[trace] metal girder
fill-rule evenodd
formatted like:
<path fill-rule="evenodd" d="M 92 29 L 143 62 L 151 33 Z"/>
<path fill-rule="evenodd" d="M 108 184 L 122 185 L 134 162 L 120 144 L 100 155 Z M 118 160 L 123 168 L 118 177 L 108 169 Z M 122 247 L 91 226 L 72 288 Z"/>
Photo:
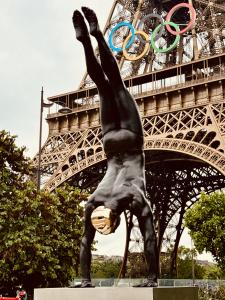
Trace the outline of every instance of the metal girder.
<path fill-rule="evenodd" d="M 225 175 L 225 158 L 224 154 L 225 144 L 224 136 L 225 132 L 225 103 L 219 101 L 218 103 L 200 106 L 157 115 L 147 116 L 143 117 L 143 125 L 145 136 L 145 150 L 168 150 L 186 154 L 209 163 Z M 97 163 L 105 160 L 105 156 L 101 139 L 101 131 L 99 125 L 98 127 L 79 130 L 55 135 L 49 137 L 42 150 L 41 162 L 43 174 L 50 174 L 49 169 L 52 172 L 46 183 L 45 188 L 51 190 L 55 188 L 71 177 Z M 36 163 L 38 157 L 35 157 L 34 163 Z"/>

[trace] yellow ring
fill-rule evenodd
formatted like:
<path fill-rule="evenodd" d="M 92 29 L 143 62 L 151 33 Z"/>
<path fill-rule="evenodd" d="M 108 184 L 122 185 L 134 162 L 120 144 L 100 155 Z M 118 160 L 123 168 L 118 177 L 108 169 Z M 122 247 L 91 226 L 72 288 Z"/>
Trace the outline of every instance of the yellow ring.
<path fill-rule="evenodd" d="M 123 52 L 124 57 L 128 60 L 131 61 L 135 61 L 143 57 L 147 52 L 149 50 L 150 44 L 148 43 L 145 44 L 145 47 L 142 53 L 134 58 L 131 58 L 131 57 L 128 53 L 126 49 L 126 46 L 128 42 L 132 35 L 132 34 L 129 34 L 125 40 L 124 41 L 122 46 Z M 144 40 L 149 41 L 149 37 L 145 32 L 141 31 L 137 31 L 133 34 L 138 35 L 137 34 L 141 35 L 146 39 Z"/>

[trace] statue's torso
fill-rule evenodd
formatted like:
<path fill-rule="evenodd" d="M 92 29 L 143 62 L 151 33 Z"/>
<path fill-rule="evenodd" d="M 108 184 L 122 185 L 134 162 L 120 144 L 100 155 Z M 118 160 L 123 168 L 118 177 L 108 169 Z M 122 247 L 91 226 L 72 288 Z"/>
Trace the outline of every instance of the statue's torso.
<path fill-rule="evenodd" d="M 131 153 L 135 151 L 143 150 L 143 136 L 138 135 L 135 133 L 129 130 L 120 128 L 120 129 L 110 131 L 104 135 L 103 139 L 103 143 L 105 154 L 106 152 L 107 157 L 110 157 L 118 153 Z"/>
<path fill-rule="evenodd" d="M 103 204 L 107 207 L 120 211 L 129 208 L 131 203 L 142 203 L 145 199 L 145 180 L 144 157 L 144 152 L 142 148 L 141 143 L 136 145 L 137 144 L 130 145 L 131 143 L 135 143 L 135 134 L 131 133 L 128 137 L 128 143 L 130 147 L 127 146 L 123 148 L 122 152 L 120 147 L 117 152 L 115 151 L 108 152 L 107 157 L 108 155 L 107 162 L 108 164 L 106 174 L 90 198 L 102 205 Z M 120 133 L 111 137 L 105 141 L 107 148 L 117 137 L 117 143 L 119 139 L 120 146 L 123 145 L 122 134 Z"/>

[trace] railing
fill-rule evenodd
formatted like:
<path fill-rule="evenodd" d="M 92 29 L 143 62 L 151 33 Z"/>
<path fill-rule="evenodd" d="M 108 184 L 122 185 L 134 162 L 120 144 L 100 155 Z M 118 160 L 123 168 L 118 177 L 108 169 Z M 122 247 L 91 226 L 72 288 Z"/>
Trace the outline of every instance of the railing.
<path fill-rule="evenodd" d="M 177 77 L 173 79 L 175 84 L 164 86 L 165 83 L 159 81 L 151 82 L 147 84 L 136 86 L 132 86 L 128 88 L 128 89 L 136 100 L 137 99 L 150 96 L 161 93 L 165 93 L 176 89 L 190 87 L 204 83 L 210 83 L 208 82 L 221 79 L 225 79 L 225 65 L 219 65 L 210 69 L 207 74 L 195 75 L 191 76 L 190 80 L 183 78 L 184 74 L 176 76 Z M 79 99 L 79 103 L 75 102 L 72 106 L 72 113 L 80 112 L 91 109 L 98 109 L 99 105 L 99 99 L 95 94 L 95 96 L 82 99 Z M 48 115 L 48 118 L 53 118 L 61 116 L 61 114 L 56 112 L 57 113 L 52 113 L 52 108 L 51 108 Z M 56 105 L 54 105 L 53 108 L 55 107 L 55 111 L 57 111 Z M 137 92 L 133 90 L 136 88 Z M 202 78 L 197 78 L 200 77 Z M 179 82 L 182 81 L 184 82 Z M 145 85 L 145 89 L 144 86 Z"/>
<path fill-rule="evenodd" d="M 201 288 L 212 289 L 212 288 L 216 288 L 221 286 L 225 286 L 225 280 L 220 280 L 200 279 L 159 279 L 158 281 L 158 285 L 161 286 L 168 286 L 179 287 L 186 286 L 184 287 L 191 286 L 197 286 Z M 120 279 L 110 278 L 105 278 L 97 279 L 96 278 L 92 279 L 92 281 L 95 286 L 102 287 L 108 286 L 121 287 L 130 287 L 137 284 L 141 283 L 145 280 L 142 278 L 133 279 L 131 278 Z M 71 286 L 73 286 L 81 282 L 81 279 L 75 279 L 75 280 L 71 282 Z"/>

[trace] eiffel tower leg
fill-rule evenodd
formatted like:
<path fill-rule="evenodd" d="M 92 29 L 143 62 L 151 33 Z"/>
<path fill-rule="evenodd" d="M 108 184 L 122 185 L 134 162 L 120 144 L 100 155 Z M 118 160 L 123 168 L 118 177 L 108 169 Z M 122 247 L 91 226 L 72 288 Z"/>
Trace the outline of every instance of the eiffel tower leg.
<path fill-rule="evenodd" d="M 183 219 L 185 211 L 186 203 L 188 201 L 184 201 L 182 204 L 181 210 L 180 213 L 179 221 L 176 228 L 177 231 L 176 238 L 173 250 L 171 254 L 171 258 L 170 273 L 170 277 L 173 278 L 177 278 L 177 255 L 180 239 L 183 232 L 182 223 L 183 223 Z"/>
<path fill-rule="evenodd" d="M 133 221 L 132 223 L 133 218 L 133 214 L 129 211 L 125 211 L 124 213 L 126 225 L 126 242 L 125 246 L 123 259 L 121 267 L 119 272 L 118 279 L 121 278 L 125 278 L 127 267 L 127 261 L 129 249 L 129 244 L 130 240 L 131 232 L 133 225 Z"/>
<path fill-rule="evenodd" d="M 80 260 L 81 274 L 82 280 L 81 287 L 93 287 L 91 281 L 90 273 L 91 265 L 91 245 L 94 239 L 95 233 L 96 232 L 94 228 L 91 223 L 91 214 L 93 211 L 95 207 L 93 204 L 88 203 L 85 208 L 85 214 L 84 233 L 81 241 L 80 252 Z"/>

